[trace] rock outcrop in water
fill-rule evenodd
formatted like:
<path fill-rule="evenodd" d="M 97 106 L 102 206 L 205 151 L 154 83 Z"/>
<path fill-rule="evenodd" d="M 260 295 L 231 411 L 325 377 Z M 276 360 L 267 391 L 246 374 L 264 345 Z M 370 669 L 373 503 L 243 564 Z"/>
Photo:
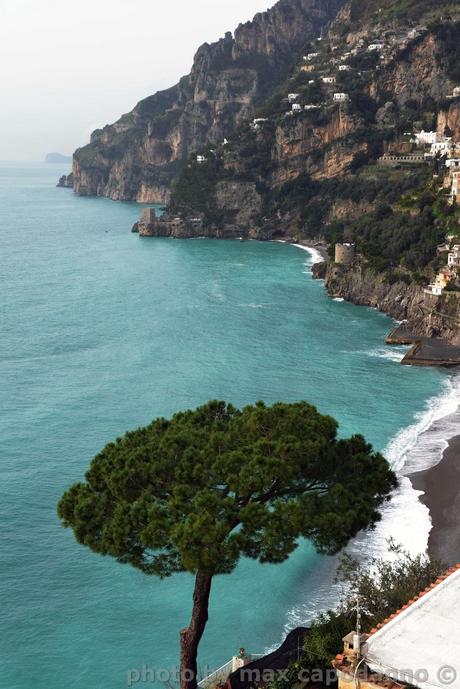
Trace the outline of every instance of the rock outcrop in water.
<path fill-rule="evenodd" d="M 344 0 L 280 0 L 272 9 L 256 15 L 253 21 L 239 26 L 233 35 L 229 33 L 217 43 L 204 45 L 199 48 L 190 74 L 173 87 L 143 100 L 129 114 L 123 115 L 116 123 L 93 132 L 90 144 L 76 151 L 73 164 L 74 188 L 77 193 L 143 202 L 164 203 L 169 199 L 170 185 L 191 153 L 210 143 L 216 143 L 229 136 L 239 124 L 253 115 L 255 109 L 271 96 L 274 89 L 285 79 L 307 41 L 318 35 L 324 25 L 334 17 Z"/>
<path fill-rule="evenodd" d="M 74 180 L 72 172 L 68 175 L 62 175 L 59 180 L 57 184 L 58 187 L 66 188 L 70 188 L 73 189 L 74 184 Z"/>

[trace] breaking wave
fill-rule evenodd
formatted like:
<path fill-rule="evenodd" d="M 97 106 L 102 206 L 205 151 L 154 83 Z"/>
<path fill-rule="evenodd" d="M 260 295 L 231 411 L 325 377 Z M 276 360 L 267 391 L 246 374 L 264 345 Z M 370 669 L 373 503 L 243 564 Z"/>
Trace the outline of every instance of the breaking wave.
<path fill-rule="evenodd" d="M 374 530 L 361 534 L 347 546 L 347 551 L 359 559 L 388 556 L 388 542 L 390 537 L 413 555 L 426 552 L 431 525 L 431 520 L 428 508 L 419 499 L 421 493 L 413 488 L 409 475 L 430 468 L 440 462 L 450 439 L 459 433 L 460 423 L 460 374 L 455 374 L 446 379 L 441 392 L 429 399 L 424 410 L 415 417 L 414 423 L 400 431 L 389 443 L 383 453 L 400 477 L 399 486 L 392 498 L 382 510 L 382 518 Z M 325 558 L 324 563 L 318 566 L 314 581 L 306 600 L 293 607 L 287 614 L 285 633 L 297 626 L 304 625 L 316 617 L 319 611 L 335 605 L 340 595 L 340 586 L 334 582 L 335 562 Z"/>

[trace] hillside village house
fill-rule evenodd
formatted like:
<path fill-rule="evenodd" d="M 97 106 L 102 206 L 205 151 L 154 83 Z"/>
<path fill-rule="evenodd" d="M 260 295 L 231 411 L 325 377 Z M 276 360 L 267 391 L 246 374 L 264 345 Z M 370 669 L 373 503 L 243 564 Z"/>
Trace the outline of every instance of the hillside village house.
<path fill-rule="evenodd" d="M 311 64 L 305 64 L 307 65 L 302 65 L 300 69 L 304 72 L 308 72 L 310 73 L 315 71 L 316 69 L 315 65 Z"/>
<path fill-rule="evenodd" d="M 449 252 L 448 257 L 448 266 L 453 268 L 455 267 L 456 268 L 460 267 L 460 245 L 454 245 L 451 252 Z"/>
<path fill-rule="evenodd" d="M 349 71 L 351 70 L 351 67 L 348 65 L 347 65 L 343 64 L 345 65 L 340 65 L 338 68 L 338 70 L 342 72 Z"/>
<path fill-rule="evenodd" d="M 256 130 L 260 129 L 261 125 L 267 122 L 268 122 L 268 118 L 255 118 L 250 125 L 253 130 Z"/>
<path fill-rule="evenodd" d="M 424 289 L 425 294 L 430 295 L 437 296 L 441 296 L 445 288 L 452 282 L 457 278 L 456 273 L 452 271 L 451 267 L 447 266 L 440 270 L 436 277 L 434 282 Z"/>
<path fill-rule="evenodd" d="M 288 94 L 288 99 L 289 103 L 293 103 L 298 99 L 300 94 L 296 93 L 292 93 Z"/>
<path fill-rule="evenodd" d="M 372 51 L 379 51 L 383 50 L 385 46 L 384 43 L 373 43 L 369 45 L 367 50 L 371 52 Z"/>
<path fill-rule="evenodd" d="M 349 100 L 349 95 L 346 93 L 334 93 L 333 96 L 333 100 L 336 102 L 345 102 Z"/>
<path fill-rule="evenodd" d="M 452 141 L 452 137 L 443 137 L 442 140 L 436 142 L 431 145 L 430 151 L 430 155 L 434 157 L 438 155 L 442 156 L 447 155 L 451 152 L 453 146 Z"/>
<path fill-rule="evenodd" d="M 292 105 L 292 111 L 295 112 L 301 112 L 302 110 L 302 106 L 300 104 L 294 103 Z"/>
<path fill-rule="evenodd" d="M 460 169 L 460 158 L 451 158 L 446 161 L 446 167 L 451 170 Z"/>
<path fill-rule="evenodd" d="M 409 686 L 421 689 L 439 689 L 444 686 L 458 689 L 460 674 L 460 655 L 459 651 L 460 623 L 457 606 L 460 595 L 460 564 L 451 569 L 417 597 L 409 602 L 367 635 L 353 632 L 345 637 L 343 653 L 338 655 L 333 663 L 338 675 L 339 689 L 404 689 Z"/>
<path fill-rule="evenodd" d="M 327 77 L 322 77 L 322 79 L 323 83 L 328 84 L 335 84 L 336 82 L 336 77 L 334 76 L 325 76 Z"/>
<path fill-rule="evenodd" d="M 200 164 L 207 162 L 207 158 L 203 155 L 197 155 L 196 157 L 196 161 L 199 165 Z"/>
<path fill-rule="evenodd" d="M 415 143 L 421 145 L 432 145 L 438 142 L 439 138 L 437 132 L 433 131 L 427 132 L 423 130 L 415 134 L 414 139 Z"/>
<path fill-rule="evenodd" d="M 307 54 L 307 56 L 303 58 L 305 59 L 308 61 L 309 61 L 318 57 L 319 53 L 317 52 L 314 52 Z"/>

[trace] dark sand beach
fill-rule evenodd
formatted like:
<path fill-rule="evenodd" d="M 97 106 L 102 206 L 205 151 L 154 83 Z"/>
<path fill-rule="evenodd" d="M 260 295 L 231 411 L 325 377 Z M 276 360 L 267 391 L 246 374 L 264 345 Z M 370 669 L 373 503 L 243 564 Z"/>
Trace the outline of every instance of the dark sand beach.
<path fill-rule="evenodd" d="M 430 536 L 428 548 L 431 556 L 441 560 L 450 565 L 460 563 L 460 435 L 451 439 L 440 463 L 426 471 L 414 473 L 410 477 L 415 489 L 425 492 L 419 499 L 429 508 L 433 526 Z"/>

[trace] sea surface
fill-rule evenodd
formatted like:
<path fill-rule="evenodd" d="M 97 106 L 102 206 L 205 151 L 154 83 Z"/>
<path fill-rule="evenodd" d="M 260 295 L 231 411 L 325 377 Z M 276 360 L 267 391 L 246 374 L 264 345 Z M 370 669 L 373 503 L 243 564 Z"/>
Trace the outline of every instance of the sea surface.
<path fill-rule="evenodd" d="M 219 397 L 240 406 L 263 398 L 266 402 L 308 400 L 338 419 L 342 435 L 361 432 L 404 473 L 439 461 L 449 420 L 458 406 L 458 380 L 441 371 L 399 366 L 406 348 L 388 348 L 383 340 L 393 321 L 375 311 L 328 299 L 321 282 L 312 280 L 310 269 L 315 254 L 285 244 L 230 241 L 143 239 L 129 232 L 140 211 L 138 205 L 76 196 L 69 190 L 57 189 L 54 182 L 67 170 L 56 165 L 0 165 L 0 270 L 1 282 L 0 397 L 2 404 L 0 423 L 0 606 L 0 687 L 8 689 L 120 689 L 127 686 L 127 671 L 141 667 L 172 668 L 178 657 L 178 630 L 188 624 L 193 579 L 185 574 L 161 582 L 78 547 L 71 532 L 60 527 L 55 506 L 64 489 L 82 477 L 92 457 L 106 442 L 157 417 Z M 315 612 L 334 601 L 333 559 L 317 555 L 309 544 L 303 542 L 287 563 L 273 567 L 243 560 L 231 576 L 217 578 L 213 587 L 209 624 L 201 647 L 200 662 L 217 668 L 242 646 L 255 654 L 277 645 L 288 628 L 308 622 Z M 376 532 L 360 536 L 351 546 L 353 552 L 382 553 L 389 534 L 414 552 L 425 550 L 430 523 L 426 510 L 405 478 Z"/>

